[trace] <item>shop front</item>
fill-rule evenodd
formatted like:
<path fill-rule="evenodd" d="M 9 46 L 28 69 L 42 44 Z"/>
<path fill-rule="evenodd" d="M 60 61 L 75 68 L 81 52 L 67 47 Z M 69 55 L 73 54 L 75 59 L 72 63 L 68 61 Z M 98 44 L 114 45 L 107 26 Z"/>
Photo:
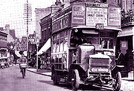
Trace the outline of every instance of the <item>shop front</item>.
<path fill-rule="evenodd" d="M 126 27 L 122 28 L 122 30 L 123 31 L 119 32 L 117 40 L 117 51 L 120 50 L 124 57 L 124 61 L 123 59 L 124 63 L 123 61 L 124 67 L 124 69 L 123 69 L 127 74 L 128 72 L 133 70 L 133 57 L 134 43 L 133 42 L 134 38 L 133 31 L 133 27 Z"/>
<path fill-rule="evenodd" d="M 43 46 L 37 53 L 39 60 L 38 61 L 39 65 L 37 65 L 41 68 L 46 68 L 47 69 L 51 67 L 49 67 L 50 65 L 50 53 L 51 47 L 50 49 L 51 45 L 51 39 L 49 38 L 45 44 Z"/>

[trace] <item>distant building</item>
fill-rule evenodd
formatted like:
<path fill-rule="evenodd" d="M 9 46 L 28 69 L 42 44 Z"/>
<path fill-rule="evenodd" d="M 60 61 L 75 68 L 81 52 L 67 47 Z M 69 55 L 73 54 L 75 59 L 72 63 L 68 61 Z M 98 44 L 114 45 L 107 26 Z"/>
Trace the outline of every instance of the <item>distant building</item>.
<path fill-rule="evenodd" d="M 35 56 L 37 48 L 36 47 L 36 33 L 34 31 L 34 33 L 29 35 L 28 38 L 29 42 L 28 43 L 28 58 L 32 58 L 30 57 Z"/>
<path fill-rule="evenodd" d="M 3 31 L 4 30 L 3 27 L 0 27 L 0 31 Z"/>
<path fill-rule="evenodd" d="M 36 8 L 35 11 L 35 15 L 36 19 L 35 28 L 36 34 L 40 39 L 41 37 L 41 33 L 40 20 L 41 19 L 45 16 L 49 15 L 51 12 L 51 7 L 47 7 L 49 8 Z"/>
<path fill-rule="evenodd" d="M 4 31 L 0 31 L 0 48 L 7 48 L 7 38 L 8 34 Z"/>
<path fill-rule="evenodd" d="M 40 40 L 41 38 L 41 33 L 40 20 L 46 16 L 48 16 L 50 13 L 52 15 L 60 9 L 62 4 L 60 4 L 62 3 L 58 0 L 54 3 L 56 4 L 51 5 L 50 7 L 44 8 L 36 8 L 35 11 L 36 20 L 36 24 L 35 28 L 36 34 L 39 38 Z M 66 1 L 67 1 L 68 0 L 66 0 Z"/>
<path fill-rule="evenodd" d="M 16 39 L 15 30 L 14 29 L 10 29 L 9 34 L 14 38 L 12 39 Z"/>
<path fill-rule="evenodd" d="M 125 62 L 127 69 L 127 73 L 128 71 L 132 71 L 132 70 L 134 63 L 133 58 L 134 60 L 133 56 L 134 52 L 134 0 L 107 0 L 110 1 L 114 2 L 117 5 L 121 7 L 122 12 L 121 13 L 121 24 L 122 32 L 121 30 L 118 34 L 117 43 L 118 44 L 116 49 L 118 50 L 122 50 L 121 51 L 125 56 Z"/>
<path fill-rule="evenodd" d="M 6 24 L 5 27 L 5 32 L 7 32 L 8 36 L 7 34 L 7 39 L 8 43 L 13 42 L 14 42 L 16 38 L 15 31 L 14 29 L 10 29 L 10 25 L 8 24 Z"/>

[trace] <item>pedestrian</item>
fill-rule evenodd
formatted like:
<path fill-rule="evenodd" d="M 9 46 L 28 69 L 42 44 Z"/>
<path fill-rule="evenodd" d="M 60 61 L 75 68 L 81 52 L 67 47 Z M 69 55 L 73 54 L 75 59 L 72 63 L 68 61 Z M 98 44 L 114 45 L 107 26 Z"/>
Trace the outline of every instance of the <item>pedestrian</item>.
<path fill-rule="evenodd" d="M 125 55 L 125 67 L 128 71 L 128 69 L 129 65 L 128 67 L 129 59 L 129 52 L 128 49 Z"/>
<path fill-rule="evenodd" d="M 20 71 L 21 73 L 24 69 L 24 75 L 23 78 L 25 76 L 27 65 L 28 61 L 27 63 L 27 58 L 24 56 L 23 51 L 21 51 L 19 52 L 21 56 L 18 60 L 19 62 Z"/>
<path fill-rule="evenodd" d="M 116 62 L 117 65 L 124 65 L 124 56 L 122 52 L 121 54 L 121 50 L 116 51 L 118 52 Z"/>
<path fill-rule="evenodd" d="M 40 69 L 41 65 L 41 60 L 39 56 L 38 61 L 38 69 Z"/>

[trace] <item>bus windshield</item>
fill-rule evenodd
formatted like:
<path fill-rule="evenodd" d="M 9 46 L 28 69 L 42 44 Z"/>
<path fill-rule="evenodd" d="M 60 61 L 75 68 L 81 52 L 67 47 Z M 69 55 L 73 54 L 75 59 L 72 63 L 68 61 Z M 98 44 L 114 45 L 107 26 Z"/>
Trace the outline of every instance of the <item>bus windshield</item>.
<path fill-rule="evenodd" d="M 110 36 L 112 35 L 107 34 L 105 35 L 104 33 L 104 35 L 100 33 L 101 34 L 82 34 L 81 32 L 81 35 L 77 34 L 73 34 L 71 37 L 70 45 L 74 47 L 77 47 L 75 46 L 80 45 L 84 43 L 87 43 L 95 46 L 95 49 L 114 49 L 114 35 Z"/>

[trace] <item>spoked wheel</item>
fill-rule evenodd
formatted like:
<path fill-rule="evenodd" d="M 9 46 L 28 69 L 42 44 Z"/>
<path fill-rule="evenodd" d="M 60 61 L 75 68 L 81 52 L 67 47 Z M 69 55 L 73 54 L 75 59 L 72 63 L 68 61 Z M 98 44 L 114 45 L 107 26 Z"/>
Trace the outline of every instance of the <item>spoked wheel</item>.
<path fill-rule="evenodd" d="M 72 74 L 72 87 L 74 91 L 78 90 L 78 89 L 80 85 L 80 80 L 79 73 L 77 69 L 75 69 Z"/>
<path fill-rule="evenodd" d="M 113 85 L 114 91 L 120 91 L 121 85 L 121 73 L 119 72 L 118 71 L 115 77 L 115 80 Z"/>

